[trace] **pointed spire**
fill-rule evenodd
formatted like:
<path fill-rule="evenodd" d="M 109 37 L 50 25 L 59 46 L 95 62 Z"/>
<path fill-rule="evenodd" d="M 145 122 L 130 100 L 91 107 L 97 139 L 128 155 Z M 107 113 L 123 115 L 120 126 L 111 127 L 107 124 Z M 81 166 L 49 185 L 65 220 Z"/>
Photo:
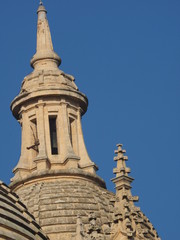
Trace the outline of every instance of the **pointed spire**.
<path fill-rule="evenodd" d="M 47 12 L 42 2 L 43 1 L 40 1 L 38 10 L 37 11 L 38 16 L 37 29 L 37 42 L 36 53 L 31 60 L 31 67 L 39 69 L 44 68 L 44 65 L 49 65 L 49 67 L 56 67 L 60 65 L 61 61 L 60 57 L 54 52 L 53 47 L 49 26 L 47 18 Z"/>
<path fill-rule="evenodd" d="M 114 179 L 111 180 L 115 183 L 116 187 L 116 193 L 117 195 L 121 194 L 125 191 L 128 191 L 128 194 L 130 194 L 131 184 L 134 179 L 132 178 L 128 175 L 130 173 L 131 169 L 126 167 L 126 162 L 128 159 L 128 157 L 123 155 L 126 153 L 126 150 L 122 149 L 123 144 L 117 144 L 118 149 L 116 151 L 115 149 L 115 154 L 117 154 L 118 155 L 114 157 L 114 161 L 117 161 L 117 166 L 118 167 L 114 168 L 113 173 L 117 175 L 116 176 Z"/>
<path fill-rule="evenodd" d="M 114 157 L 114 161 L 117 161 L 117 167 L 118 168 L 114 169 L 114 173 L 116 173 L 116 177 L 124 175 L 128 176 L 128 173 L 130 173 L 130 169 L 126 167 L 126 165 L 125 161 L 129 160 L 128 159 L 128 157 L 123 155 L 126 153 L 126 150 L 122 149 L 123 144 L 122 146 L 122 144 L 117 144 L 118 149 L 116 151 L 115 149 L 115 154 L 116 154 L 118 155 Z"/>
<path fill-rule="evenodd" d="M 123 154 L 127 152 L 126 151 L 122 149 L 123 144 L 119 144 L 117 145 L 118 149 L 114 152 L 118 155 L 114 157 L 114 160 L 117 161 L 117 168 L 115 168 L 113 172 L 117 175 L 116 176 L 112 181 L 115 183 L 116 193 L 115 209 L 114 216 L 114 224 L 118 226 L 118 232 L 119 232 L 125 236 L 126 236 L 126 239 L 134 239 L 136 235 L 135 236 L 136 232 L 135 225 L 136 227 L 135 218 L 136 216 L 139 220 L 139 213 L 140 209 L 135 206 L 134 203 L 138 201 L 140 199 L 136 196 L 132 196 L 131 191 L 131 183 L 134 179 L 127 175 L 130 173 L 130 169 L 126 167 L 126 163 L 124 162 L 128 160 L 128 157 Z M 117 234 L 115 231 L 115 235 Z"/>

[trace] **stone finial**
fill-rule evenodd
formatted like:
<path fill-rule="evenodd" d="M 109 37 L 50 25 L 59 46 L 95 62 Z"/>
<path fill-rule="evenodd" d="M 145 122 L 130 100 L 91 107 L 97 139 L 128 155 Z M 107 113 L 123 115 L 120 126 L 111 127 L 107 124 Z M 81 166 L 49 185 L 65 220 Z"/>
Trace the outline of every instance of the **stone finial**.
<path fill-rule="evenodd" d="M 117 161 L 117 168 L 115 168 L 113 172 L 116 174 L 116 177 L 124 175 L 128 176 L 128 173 L 130 173 L 130 168 L 127 168 L 126 165 L 125 161 L 129 160 L 128 159 L 128 157 L 123 155 L 126 153 L 126 150 L 122 149 L 123 144 L 122 146 L 122 144 L 117 144 L 118 149 L 116 151 L 115 149 L 115 154 L 116 154 L 118 155 L 114 157 L 114 161 Z"/>
<path fill-rule="evenodd" d="M 117 223 L 119 226 L 119 231 L 125 235 L 129 238 L 133 237 L 135 230 L 133 226 L 133 220 L 131 216 L 132 214 L 132 210 L 134 206 L 133 202 L 138 199 L 132 197 L 130 189 L 131 189 L 131 183 L 134 179 L 127 175 L 130 173 L 130 169 L 126 167 L 126 163 L 124 162 L 128 160 L 128 157 L 123 155 L 126 153 L 126 150 L 122 149 L 123 144 L 119 144 L 117 145 L 118 149 L 114 151 L 116 155 L 113 160 L 117 162 L 117 166 L 113 171 L 116 175 L 116 177 L 111 180 L 115 183 L 116 193 L 117 199 L 116 197 L 115 208 L 116 210 L 114 214 L 114 221 L 115 227 Z"/>
<path fill-rule="evenodd" d="M 114 161 L 118 162 L 117 163 L 117 167 L 113 169 L 113 173 L 117 175 L 116 176 L 114 179 L 111 180 L 115 183 L 116 193 L 118 198 L 120 194 L 121 196 L 127 191 L 128 191 L 128 195 L 130 195 L 131 183 L 134 179 L 132 178 L 128 175 L 131 171 L 129 167 L 128 169 L 126 166 L 126 162 L 128 159 L 128 157 L 124 155 L 126 152 L 126 150 L 122 149 L 123 144 L 117 144 L 118 149 L 116 151 L 115 149 L 115 154 L 118 154 L 114 157 Z"/>
<path fill-rule="evenodd" d="M 39 70 L 44 68 L 44 65 L 49 66 L 49 68 L 56 68 L 60 65 L 61 61 L 60 57 L 54 52 L 53 47 L 51 35 L 49 25 L 47 18 L 47 12 L 41 0 L 40 3 L 39 7 L 37 11 L 38 16 L 37 27 L 37 42 L 36 53 L 31 60 L 31 66 L 36 69 L 40 69 Z"/>
<path fill-rule="evenodd" d="M 130 169 L 126 167 L 126 162 L 128 159 L 128 157 L 124 155 L 127 152 L 122 148 L 123 144 L 117 144 L 118 149 L 114 151 L 117 155 L 113 158 L 117 162 L 117 166 L 114 170 L 116 177 L 112 180 L 115 184 L 116 191 L 116 195 L 115 208 L 113 220 L 114 222 L 112 226 L 112 239 L 119 239 L 123 234 L 128 239 L 133 239 L 137 237 L 137 239 L 149 239 L 148 233 L 144 231 L 143 222 L 153 231 L 153 229 L 148 222 L 144 220 L 144 216 L 141 212 L 139 208 L 134 205 L 134 202 L 138 202 L 139 198 L 138 196 L 132 196 L 131 191 L 131 184 L 133 180 L 128 174 L 130 173 Z"/>
<path fill-rule="evenodd" d="M 160 240 L 152 225 L 140 210 L 140 208 L 135 206 L 134 202 L 138 202 L 139 198 L 138 196 L 132 196 L 131 191 L 131 184 L 134 179 L 129 176 L 130 169 L 126 167 L 126 162 L 128 159 L 128 157 L 124 155 L 127 152 L 122 148 L 123 144 L 117 144 L 118 149 L 114 151 L 116 155 L 113 160 L 117 162 L 117 166 L 113 171 L 116 176 L 112 181 L 115 183 L 116 192 L 116 196 L 114 204 L 114 210 L 113 223 L 111 229 L 112 233 L 111 238 L 112 240 L 117 239 L 149 239 Z M 124 238 L 120 237 L 124 236 Z"/>

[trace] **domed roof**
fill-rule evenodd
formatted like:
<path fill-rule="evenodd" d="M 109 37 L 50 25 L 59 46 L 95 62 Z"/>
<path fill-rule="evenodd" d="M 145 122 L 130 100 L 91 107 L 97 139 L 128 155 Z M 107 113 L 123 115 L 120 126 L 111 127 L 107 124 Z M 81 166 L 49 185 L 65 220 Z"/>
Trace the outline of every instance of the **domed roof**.
<path fill-rule="evenodd" d="M 81 170 L 68 169 L 70 170 L 56 171 L 51 173 L 47 172 L 38 179 L 35 175 L 28 178 L 21 182 L 20 187 L 14 183 L 11 186 L 20 197 L 24 204 L 28 205 L 28 210 L 33 214 L 36 220 L 51 240 L 61 239 L 72 240 L 86 240 L 93 239 L 100 240 L 104 239 L 109 240 L 115 240 L 126 239 L 132 237 L 136 240 L 145 239 L 156 240 L 160 240 L 156 231 L 146 216 L 141 212 L 140 208 L 136 207 L 133 202 L 138 200 L 138 198 L 131 195 L 128 190 L 124 189 L 120 195 L 115 194 L 107 190 L 101 179 L 97 176 L 89 173 L 85 173 Z"/>
<path fill-rule="evenodd" d="M 49 238 L 42 232 L 41 228 L 36 222 L 34 218 L 28 211 L 24 204 L 20 201 L 17 195 L 11 191 L 7 185 L 5 185 L 1 180 L 0 182 L 0 239 L 22 240 L 32 240 L 36 239 L 37 240 L 48 240 Z"/>
<path fill-rule="evenodd" d="M 105 228 L 112 219 L 113 207 L 112 203 L 114 199 L 114 194 L 108 191 L 105 187 L 101 179 L 94 174 L 86 173 L 81 170 L 70 169 L 68 170 L 59 171 L 59 177 L 57 171 L 48 176 L 48 172 L 46 176 L 37 179 L 33 178 L 25 180 L 25 184 L 21 184 L 20 188 L 15 190 L 23 202 L 28 206 L 28 210 L 32 213 L 45 233 L 49 236 L 50 239 L 70 239 L 76 232 L 78 215 L 87 228 L 89 222 L 89 218 L 92 213 L 96 216 L 97 225 Z"/>

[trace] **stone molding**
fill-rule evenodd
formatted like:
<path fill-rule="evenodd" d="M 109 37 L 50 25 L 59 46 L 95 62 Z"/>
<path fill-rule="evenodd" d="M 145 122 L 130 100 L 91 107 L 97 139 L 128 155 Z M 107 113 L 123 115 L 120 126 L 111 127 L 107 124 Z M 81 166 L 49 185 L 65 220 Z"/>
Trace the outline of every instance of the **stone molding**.
<path fill-rule="evenodd" d="M 103 179 L 98 176 L 99 175 L 88 173 L 90 172 L 86 172 L 80 169 L 62 169 L 60 170 L 47 170 L 35 172 L 30 175 L 27 177 L 13 181 L 10 185 L 11 189 L 14 191 L 23 185 L 26 184 L 34 182 L 40 182 L 46 180 L 54 179 L 54 178 L 58 180 L 58 179 L 66 177 L 69 178 L 82 178 L 86 180 L 88 180 L 94 183 L 94 184 L 103 188 L 106 188 L 106 185 Z"/>

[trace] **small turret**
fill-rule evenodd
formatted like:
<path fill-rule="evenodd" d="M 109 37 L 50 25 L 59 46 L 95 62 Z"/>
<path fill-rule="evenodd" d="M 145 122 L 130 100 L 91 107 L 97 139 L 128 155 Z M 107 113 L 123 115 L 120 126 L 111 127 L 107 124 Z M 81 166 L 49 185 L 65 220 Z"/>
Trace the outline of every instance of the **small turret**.
<path fill-rule="evenodd" d="M 114 157 L 114 161 L 118 162 L 117 163 L 117 167 L 115 169 L 114 167 L 113 173 L 117 175 L 116 176 L 114 179 L 111 180 L 115 183 L 116 193 L 117 197 L 118 196 L 122 194 L 122 192 L 127 191 L 130 195 L 131 184 L 134 179 L 127 175 L 130 173 L 131 169 L 126 167 L 126 162 L 128 159 L 128 157 L 123 155 L 126 153 L 126 150 L 123 150 L 122 147 L 124 145 L 120 144 L 117 144 L 118 149 L 116 151 L 115 149 L 115 154 L 117 154 L 118 155 Z"/>
<path fill-rule="evenodd" d="M 117 144 L 118 149 L 114 151 L 116 155 L 113 160 L 117 162 L 117 166 L 113 171 L 117 176 L 111 180 L 115 183 L 116 195 L 116 199 L 114 205 L 114 214 L 112 228 L 112 240 L 118 240 L 147 239 L 160 240 L 153 226 L 145 216 L 140 210 L 140 208 L 135 206 L 134 202 L 139 202 L 139 196 L 132 196 L 131 191 L 131 184 L 134 179 L 129 176 L 130 169 L 126 167 L 126 162 L 128 159 L 128 157 L 123 155 L 127 152 L 122 149 L 123 144 Z"/>
<path fill-rule="evenodd" d="M 84 141 L 81 123 L 81 117 L 87 111 L 88 101 L 87 97 L 79 91 L 75 83 L 74 77 L 65 73 L 57 67 L 62 63 L 60 57 L 54 51 L 47 16 L 47 12 L 41 0 L 37 12 L 38 16 L 37 25 L 37 43 L 36 52 L 31 61 L 31 65 L 35 70 L 24 78 L 19 95 L 13 100 L 11 105 L 12 113 L 21 125 L 22 133 L 21 155 L 17 165 L 13 170 L 15 177 L 11 180 L 14 182 L 20 182 L 24 179 L 33 175 L 40 176 L 45 174 L 44 171 L 50 174 L 54 171 L 73 169 L 77 169 L 94 174 L 98 168 L 91 160 L 86 149 Z"/>

